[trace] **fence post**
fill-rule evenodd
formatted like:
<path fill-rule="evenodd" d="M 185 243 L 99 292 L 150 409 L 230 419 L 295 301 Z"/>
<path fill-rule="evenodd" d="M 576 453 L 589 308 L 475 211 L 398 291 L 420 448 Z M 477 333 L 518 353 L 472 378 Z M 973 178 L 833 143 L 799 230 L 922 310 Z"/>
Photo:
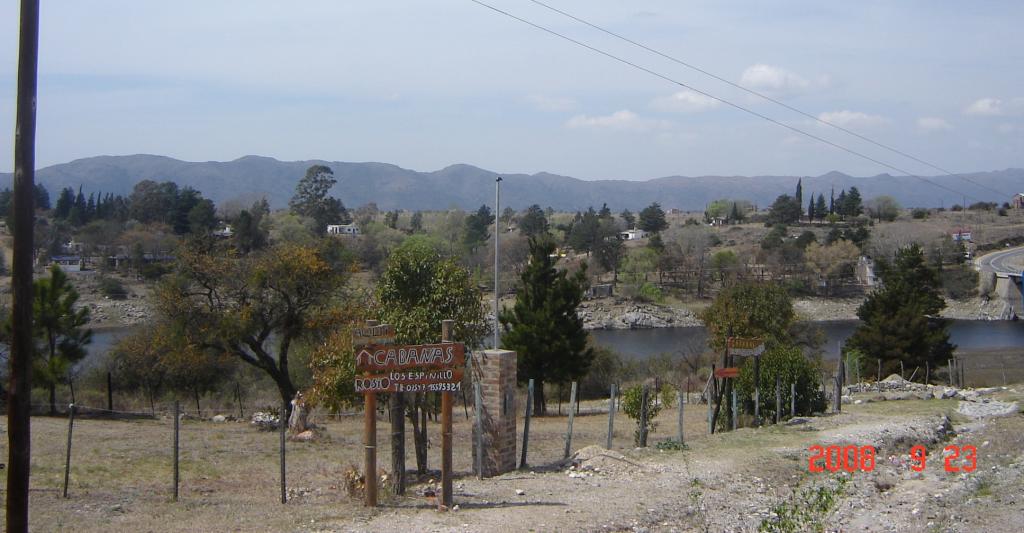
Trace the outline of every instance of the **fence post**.
<path fill-rule="evenodd" d="M 283 400 L 281 411 L 279 417 L 279 443 L 280 465 L 280 480 L 281 504 L 287 503 L 286 482 L 286 451 L 285 446 L 287 425 L 286 414 L 287 416 L 288 402 Z M 366 472 L 367 480 L 372 476 L 376 478 L 376 472 Z"/>
<path fill-rule="evenodd" d="M 927 385 L 930 381 L 930 362 L 926 361 L 926 366 L 925 379 L 924 383 Z"/>
<path fill-rule="evenodd" d="M 684 442 L 684 395 L 681 390 L 678 394 L 679 411 L 678 416 L 678 440 L 681 446 Z"/>
<path fill-rule="evenodd" d="M 112 373 L 108 371 L 107 376 L 107 406 L 108 404 L 107 411 L 113 411 L 112 400 L 112 387 L 113 389 L 112 380 Z"/>
<path fill-rule="evenodd" d="M 758 428 L 761 424 L 760 415 L 760 355 L 754 355 L 754 426 Z"/>
<path fill-rule="evenodd" d="M 734 431 L 737 429 L 738 425 L 737 396 L 737 392 L 734 387 L 731 391 L 731 396 L 732 414 L 733 412 L 732 421 L 732 430 Z"/>
<path fill-rule="evenodd" d="M 648 389 L 646 384 L 642 386 L 641 395 L 639 441 L 639 447 L 647 447 L 647 422 L 648 412 L 647 408 L 648 396 Z"/>
<path fill-rule="evenodd" d="M 573 406 L 577 400 L 577 382 L 573 381 L 571 385 L 570 402 L 568 417 L 568 425 L 565 443 L 564 458 L 568 458 L 570 454 L 575 410 Z"/>
<path fill-rule="evenodd" d="M 73 403 L 69 405 L 69 423 L 67 437 L 66 460 L 64 477 L 63 498 L 68 498 L 68 493 L 69 477 L 71 460 L 72 438 L 75 410 L 75 404 Z"/>
<path fill-rule="evenodd" d="M 520 463 L 520 469 L 526 468 L 527 464 L 527 457 L 529 437 L 530 423 L 533 407 L 534 383 L 534 379 L 530 378 L 528 382 L 525 417 L 524 424 L 523 442 Z"/>
<path fill-rule="evenodd" d="M 476 451 L 475 464 L 477 471 L 478 479 L 483 479 L 483 436 L 482 413 L 482 393 L 480 383 L 476 382 L 474 386 L 475 414 L 476 442 Z"/>
<path fill-rule="evenodd" d="M 791 385 L 791 405 L 790 414 L 791 418 L 795 417 L 796 409 L 795 411 L 796 395 L 796 384 L 794 381 Z"/>
<path fill-rule="evenodd" d="M 606 446 L 607 449 L 611 449 L 613 444 L 613 436 L 614 416 L 616 409 L 616 402 L 617 386 L 613 383 L 610 388 L 609 410 L 607 439 Z"/>
<path fill-rule="evenodd" d="M 905 379 L 904 376 L 904 363 L 901 359 L 900 364 L 900 377 L 901 379 Z"/>
<path fill-rule="evenodd" d="M 711 394 L 709 388 L 706 388 L 706 394 L 705 394 L 707 406 L 707 425 L 709 434 L 713 434 L 712 422 L 713 414 L 712 409 L 712 405 Z"/>
<path fill-rule="evenodd" d="M 244 419 L 244 415 L 239 383 L 236 380 L 236 397 L 238 405 L 239 413 L 239 418 L 240 420 Z"/>
<path fill-rule="evenodd" d="M 173 443 L 173 478 L 174 500 L 178 502 L 179 496 L 179 448 L 180 414 L 180 402 L 175 399 L 174 408 L 174 420 Z"/>
<path fill-rule="evenodd" d="M 775 423 L 778 424 L 781 422 L 781 381 L 780 376 L 776 373 L 775 382 L 775 398 L 776 402 L 775 409 Z"/>

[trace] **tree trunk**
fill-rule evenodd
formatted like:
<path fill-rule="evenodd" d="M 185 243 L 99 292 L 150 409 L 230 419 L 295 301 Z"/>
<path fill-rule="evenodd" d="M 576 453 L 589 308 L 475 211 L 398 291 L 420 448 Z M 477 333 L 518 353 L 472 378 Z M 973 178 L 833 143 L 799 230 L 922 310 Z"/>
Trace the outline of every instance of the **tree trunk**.
<path fill-rule="evenodd" d="M 197 418 L 201 418 L 200 399 L 199 389 L 197 388 L 193 390 L 194 394 L 194 397 L 196 405 L 197 413 Z"/>
<path fill-rule="evenodd" d="M 533 406 L 534 413 L 538 416 L 546 416 L 546 403 L 544 391 L 544 381 L 535 379 Z"/>
<path fill-rule="evenodd" d="M 413 425 L 414 447 L 416 457 L 417 469 L 418 474 L 425 474 L 427 470 L 427 456 L 426 431 L 425 414 L 422 394 L 415 394 L 413 404 L 408 411 L 408 415 Z"/>
<path fill-rule="evenodd" d="M 406 469 L 405 460 L 405 409 L 404 393 L 393 393 L 390 398 L 390 419 L 392 427 L 391 442 L 391 459 L 392 475 L 394 476 L 393 493 L 402 496 L 405 492 L 405 473 Z"/>
<path fill-rule="evenodd" d="M 286 421 L 290 417 L 292 409 L 291 401 L 293 400 L 297 391 L 288 378 L 282 377 L 278 374 L 273 376 L 277 385 L 279 392 L 284 403 L 287 407 L 287 411 L 283 415 L 282 421 Z"/>
<path fill-rule="evenodd" d="M 51 416 L 57 416 L 56 403 L 56 384 L 52 382 L 49 386 L 49 412 Z"/>

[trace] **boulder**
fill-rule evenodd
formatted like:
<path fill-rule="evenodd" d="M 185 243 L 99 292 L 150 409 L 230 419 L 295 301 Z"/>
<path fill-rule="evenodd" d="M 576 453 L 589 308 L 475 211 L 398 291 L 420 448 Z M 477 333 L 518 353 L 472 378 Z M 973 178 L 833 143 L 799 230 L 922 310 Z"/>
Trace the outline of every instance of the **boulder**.
<path fill-rule="evenodd" d="M 227 422 L 227 418 L 223 415 L 216 415 L 211 418 L 212 422 L 217 423 L 223 423 Z"/>

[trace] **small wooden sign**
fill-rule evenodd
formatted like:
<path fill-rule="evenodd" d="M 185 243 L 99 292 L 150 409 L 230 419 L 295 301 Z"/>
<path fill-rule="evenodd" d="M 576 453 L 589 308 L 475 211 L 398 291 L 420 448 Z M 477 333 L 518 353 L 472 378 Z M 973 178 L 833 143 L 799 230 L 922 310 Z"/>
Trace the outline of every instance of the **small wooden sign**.
<path fill-rule="evenodd" d="M 356 368 L 360 371 L 379 372 L 389 370 L 438 368 L 451 369 L 464 366 L 465 358 L 465 346 L 461 343 L 444 343 L 442 344 L 410 345 L 369 345 L 358 351 L 356 355 Z"/>
<path fill-rule="evenodd" d="M 760 338 L 741 338 L 731 337 L 727 339 L 727 345 L 730 355 L 749 356 L 756 356 L 761 354 L 765 351 L 764 340 Z"/>
<path fill-rule="evenodd" d="M 352 334 L 352 340 L 353 346 L 357 347 L 374 344 L 379 345 L 392 343 L 396 336 L 393 326 L 386 324 L 366 326 L 354 328 Z"/>
<path fill-rule="evenodd" d="M 715 370 L 714 374 L 716 378 L 738 378 L 740 369 L 737 367 L 727 367 L 725 368 L 720 368 Z"/>
<path fill-rule="evenodd" d="M 385 374 L 359 376 L 355 377 L 355 390 L 360 393 L 369 392 L 450 392 L 462 390 L 461 386 L 463 374 L 462 369 L 447 369 L 443 370 L 417 371 L 396 371 Z"/>

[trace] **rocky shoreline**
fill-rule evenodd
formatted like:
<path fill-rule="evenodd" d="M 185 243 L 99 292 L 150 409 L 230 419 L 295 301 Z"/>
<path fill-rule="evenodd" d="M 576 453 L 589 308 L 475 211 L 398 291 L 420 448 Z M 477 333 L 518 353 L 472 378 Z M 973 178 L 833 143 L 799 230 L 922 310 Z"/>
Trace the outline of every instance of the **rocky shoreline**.
<path fill-rule="evenodd" d="M 648 303 L 637 304 L 618 299 L 605 298 L 585 301 L 578 310 L 578 316 L 583 320 L 585 329 L 591 330 L 664 328 L 675 327 L 700 327 L 704 324 L 693 311 L 686 308 Z M 858 320 L 856 312 L 863 298 L 841 299 L 807 298 L 794 300 L 793 306 L 799 320 L 812 322 Z M 1001 305 L 996 302 L 976 298 L 968 300 L 948 301 L 942 314 L 944 318 L 962 320 L 991 320 L 999 314 Z"/>

